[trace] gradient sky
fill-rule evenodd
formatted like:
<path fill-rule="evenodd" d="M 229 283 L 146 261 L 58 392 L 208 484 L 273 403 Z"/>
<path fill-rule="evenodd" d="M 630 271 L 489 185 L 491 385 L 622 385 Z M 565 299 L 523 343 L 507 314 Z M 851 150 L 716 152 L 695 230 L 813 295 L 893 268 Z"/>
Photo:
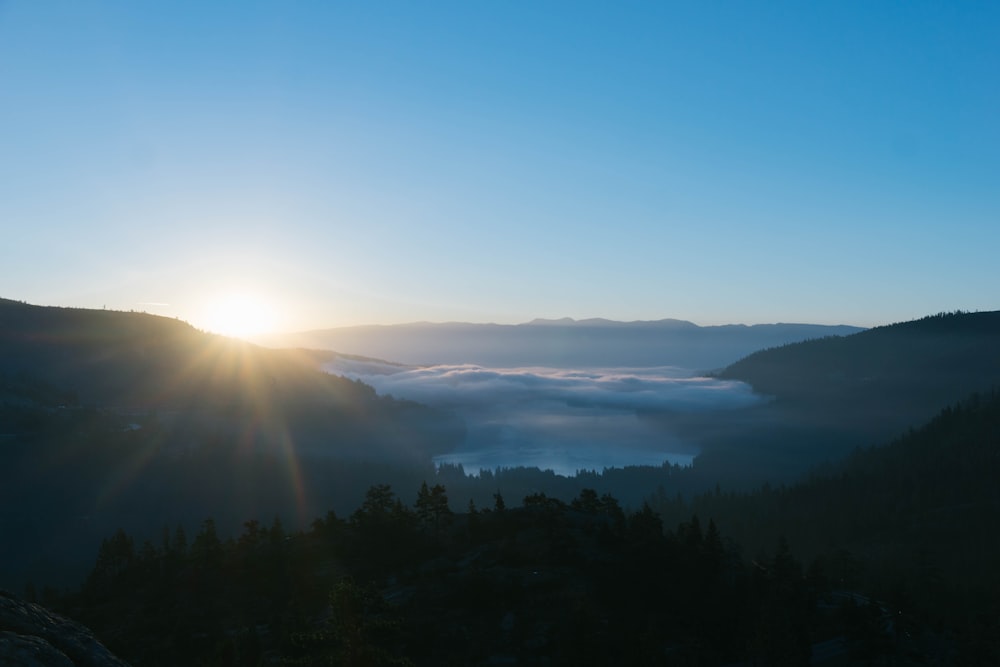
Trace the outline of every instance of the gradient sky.
<path fill-rule="evenodd" d="M 421 320 L 520 322 L 537 317 L 680 318 L 702 323 L 794 321 L 873 325 L 954 309 L 1000 309 L 1000 4 L 961 2 L 254 2 L 0 1 L 0 296 L 49 305 L 138 309 L 183 318 L 203 328 L 225 294 L 242 293 L 274 310 L 273 326 L 284 330 Z"/>

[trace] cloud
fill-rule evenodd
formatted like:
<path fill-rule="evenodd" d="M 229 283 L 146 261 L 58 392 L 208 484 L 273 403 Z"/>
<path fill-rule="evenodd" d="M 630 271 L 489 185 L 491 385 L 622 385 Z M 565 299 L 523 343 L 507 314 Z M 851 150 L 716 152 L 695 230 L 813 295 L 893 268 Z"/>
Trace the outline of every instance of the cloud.
<path fill-rule="evenodd" d="M 762 401 L 746 384 L 701 377 L 673 367 L 618 369 L 564 369 L 533 367 L 506 369 L 486 368 L 474 365 L 400 366 L 354 359 L 340 359 L 327 366 L 327 371 L 371 384 L 378 392 L 454 410 L 466 420 L 467 440 L 455 451 L 435 458 L 439 462 L 462 463 L 469 472 L 482 468 L 534 466 L 570 476 L 578 470 L 631 465 L 658 465 L 666 461 L 688 465 L 698 450 L 697 444 L 682 441 L 660 420 L 641 420 L 636 413 L 642 410 L 680 412 L 739 409 Z"/>
<path fill-rule="evenodd" d="M 671 367 L 632 369 L 584 369 L 573 370 L 546 368 L 491 369 L 473 365 L 442 365 L 426 367 L 395 367 L 388 369 L 382 364 L 369 369 L 356 361 L 346 365 L 335 361 L 326 370 L 370 383 L 380 393 L 445 407 L 473 407 L 480 405 L 556 402 L 573 407 L 594 407 L 624 410 L 650 410 L 695 411 L 742 408 L 758 403 L 761 399 L 745 383 L 695 376 L 686 371 Z"/>

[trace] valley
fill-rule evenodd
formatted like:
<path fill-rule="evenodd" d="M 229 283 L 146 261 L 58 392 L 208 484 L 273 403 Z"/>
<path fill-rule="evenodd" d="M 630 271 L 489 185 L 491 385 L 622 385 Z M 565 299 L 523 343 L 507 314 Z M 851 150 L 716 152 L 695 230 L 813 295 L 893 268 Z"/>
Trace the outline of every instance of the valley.
<path fill-rule="evenodd" d="M 788 343 L 752 354 L 708 376 L 674 368 L 412 366 L 331 350 L 273 350 L 200 332 L 183 323 L 144 314 L 47 308 L 0 301 L 0 420 L 2 471 L 0 586 L 23 591 L 113 637 L 116 651 L 143 664 L 184 660 L 183 637 L 210 625 L 212 640 L 190 645 L 206 660 L 235 628 L 265 627 L 271 636 L 254 640 L 267 655 L 294 654 L 276 625 L 296 604 L 317 611 L 324 599 L 299 587 L 368 596 L 372 623 L 391 606 L 405 629 L 392 646 L 424 665 L 443 658 L 441 645 L 421 645 L 412 605 L 436 604 L 435 622 L 452 629 L 463 612 L 475 614 L 484 653 L 459 642 L 453 655 L 480 662 L 494 656 L 575 655 L 564 642 L 580 635 L 545 613 L 517 643 L 489 629 L 509 616 L 526 619 L 529 607 L 583 605 L 592 624 L 630 609 L 615 634 L 641 654 L 630 614 L 644 608 L 667 627 L 678 622 L 668 605 L 658 612 L 637 597 L 638 578 L 623 594 L 605 580 L 626 569 L 645 579 L 663 576 L 655 558 L 677 559 L 676 569 L 707 567 L 682 547 L 711 524 L 713 545 L 725 545 L 725 585 L 690 629 L 703 634 L 721 605 L 784 614 L 752 569 L 788 567 L 811 620 L 788 632 L 834 656 L 867 651 L 901 660 L 994 649 L 982 642 L 998 582 L 990 564 L 1000 545 L 977 528 L 1000 519 L 995 487 L 997 435 L 1000 321 L 996 313 L 950 313 L 852 334 Z M 843 590 L 898 607 L 924 638 L 892 645 L 855 643 L 827 650 L 852 632 Z M 163 615 L 206 604 L 204 614 L 176 630 L 173 648 L 152 648 L 149 628 L 123 622 L 121 605 L 154 603 L 140 596 L 178 586 L 194 597 L 172 599 Z M 655 648 L 717 662 L 780 650 L 733 617 L 732 644 L 713 638 L 711 654 L 664 629 Z M 462 589 L 475 584 L 492 596 L 512 576 L 523 592 L 492 607 L 469 606 Z M 229 578 L 253 562 L 254 581 L 202 588 L 199 572 L 222 562 Z M 249 617 L 235 614 L 236 586 L 255 590 Z M 617 639 L 597 633 L 596 656 L 623 649 Z M 270 539 L 274 571 L 247 543 Z M 223 561 L 198 564 L 209 539 Z M 149 577 L 167 571 L 189 583 Z M 429 505 L 428 487 L 438 489 L 439 504 Z M 678 585 L 667 577 L 661 597 Z M 947 641 L 933 627 L 949 627 Z"/>

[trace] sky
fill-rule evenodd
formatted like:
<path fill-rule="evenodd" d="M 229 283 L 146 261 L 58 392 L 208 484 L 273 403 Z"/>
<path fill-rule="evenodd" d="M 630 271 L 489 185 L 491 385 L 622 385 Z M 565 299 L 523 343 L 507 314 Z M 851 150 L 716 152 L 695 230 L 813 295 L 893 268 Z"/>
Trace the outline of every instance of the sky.
<path fill-rule="evenodd" d="M 944 311 L 1000 309 L 996 264 L 1000 230 L 1000 4 L 976 2 L 295 2 L 102 2 L 0 0 L 0 296 L 46 305 L 145 310 L 236 334 L 420 321 L 526 322 L 534 318 L 685 319 L 701 324 L 788 322 L 878 325 Z"/>

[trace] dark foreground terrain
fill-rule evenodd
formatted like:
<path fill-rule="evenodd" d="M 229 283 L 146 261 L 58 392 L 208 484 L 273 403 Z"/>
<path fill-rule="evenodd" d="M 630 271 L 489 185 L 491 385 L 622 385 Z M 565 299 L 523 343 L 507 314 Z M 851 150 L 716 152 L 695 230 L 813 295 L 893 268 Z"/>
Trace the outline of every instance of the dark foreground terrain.
<path fill-rule="evenodd" d="M 666 526 L 662 517 L 692 510 L 680 499 L 626 513 L 612 496 L 585 489 L 569 504 L 536 492 L 513 508 L 498 490 L 490 507 L 452 511 L 446 487 L 421 485 L 412 503 L 404 503 L 387 484 L 371 487 L 359 509 L 344 520 L 331 512 L 301 532 L 248 520 L 238 538 L 222 538 L 210 518 L 189 538 L 182 529 L 164 532 L 161 541 L 138 543 L 122 530 L 105 541 L 84 587 L 69 596 L 50 593 L 49 603 L 90 625 L 119 654 L 139 665 L 378 664 L 672 665 L 773 664 L 994 664 L 1000 655 L 996 631 L 1000 583 L 989 565 L 1000 552 L 1000 542 L 986 528 L 996 524 L 995 457 L 1000 396 L 990 396 L 946 412 L 925 428 L 885 449 L 859 453 L 845 470 L 798 486 L 743 495 L 711 494 L 693 501 L 696 508 L 711 510 L 742 534 L 779 534 L 773 545 L 750 552 L 699 514 Z M 905 498 L 895 486 L 920 477 L 934 464 L 941 474 Z M 794 544 L 808 544 L 809 560 L 799 560 Z M 911 462 L 904 470 L 893 465 L 903 457 Z"/>
<path fill-rule="evenodd" d="M 722 372 L 775 398 L 723 422 L 716 416 L 643 415 L 702 433 L 705 449 L 692 468 L 641 466 L 560 476 L 535 469 L 497 470 L 470 477 L 458 466 L 433 467 L 430 456 L 462 439 L 462 424 L 447 413 L 376 394 L 369 386 L 316 371 L 329 353 L 267 350 L 196 331 L 183 323 L 141 314 L 42 308 L 0 300 L 0 584 L 87 624 L 118 655 L 139 665 L 375 664 L 1000 664 L 1000 539 L 992 528 L 1000 523 L 1000 357 L 1000 320 L 995 313 L 954 314 L 756 353 Z"/>
<path fill-rule="evenodd" d="M 625 511 L 614 497 L 584 488 L 569 504 L 537 491 L 513 506 L 498 488 L 488 507 L 452 500 L 443 484 L 424 485 L 405 503 L 387 484 L 370 487 L 359 508 L 344 519 L 331 512 L 302 531 L 287 531 L 280 521 L 247 521 L 238 537 L 223 537 L 209 518 L 190 537 L 181 526 L 141 543 L 122 530 L 106 538 L 83 588 L 71 593 L 28 591 L 89 626 L 117 653 L 139 665 L 376 664 L 592 664 L 790 664 L 986 665 L 1000 662 L 1000 579 L 996 572 L 1000 541 L 992 527 L 1000 523 L 1000 499 L 995 482 L 1000 471 L 1000 393 L 975 396 L 948 409 L 925 426 L 881 448 L 860 450 L 847 462 L 791 487 L 764 487 L 750 493 L 709 492 L 687 501 L 657 492 L 639 510 Z"/>

